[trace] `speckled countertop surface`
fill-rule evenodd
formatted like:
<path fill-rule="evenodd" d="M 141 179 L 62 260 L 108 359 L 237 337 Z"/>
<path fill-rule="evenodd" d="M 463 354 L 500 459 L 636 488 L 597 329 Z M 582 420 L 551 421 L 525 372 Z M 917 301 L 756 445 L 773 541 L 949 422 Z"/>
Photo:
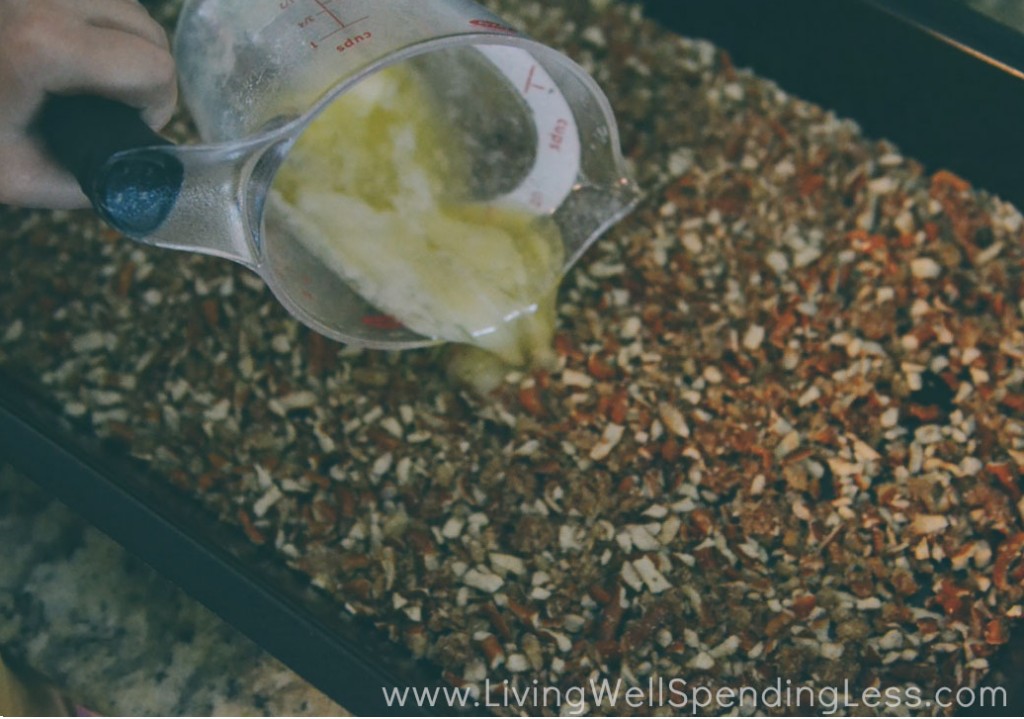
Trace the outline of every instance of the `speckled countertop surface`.
<path fill-rule="evenodd" d="M 6 560 L 0 563 L 0 648 L 53 679 L 81 704 L 108 715 L 344 715 L 341 708 L 186 595 L 5 465 L 0 464 L 0 545 Z"/>

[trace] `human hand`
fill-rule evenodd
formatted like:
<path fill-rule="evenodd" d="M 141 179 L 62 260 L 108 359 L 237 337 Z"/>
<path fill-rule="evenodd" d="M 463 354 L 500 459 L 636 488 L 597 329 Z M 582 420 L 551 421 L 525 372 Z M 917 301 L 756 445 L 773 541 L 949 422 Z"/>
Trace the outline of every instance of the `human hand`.
<path fill-rule="evenodd" d="M 0 0 L 0 203 L 67 210 L 90 205 L 72 175 L 56 164 L 48 155 L 40 140 L 32 134 L 31 126 L 48 95 L 98 95 L 139 109 L 143 120 L 157 130 L 169 121 L 178 98 L 174 63 L 164 30 L 136 0 Z"/>

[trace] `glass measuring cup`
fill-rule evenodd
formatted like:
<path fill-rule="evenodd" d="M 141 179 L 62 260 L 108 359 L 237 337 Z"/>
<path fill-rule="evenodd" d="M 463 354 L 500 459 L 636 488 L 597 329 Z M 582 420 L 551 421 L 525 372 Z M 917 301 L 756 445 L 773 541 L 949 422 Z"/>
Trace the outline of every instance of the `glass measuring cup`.
<path fill-rule="evenodd" d="M 614 116 L 605 96 L 585 71 L 565 56 L 516 32 L 499 18 L 468 0 L 186 0 L 176 33 L 175 52 L 184 99 L 206 144 L 175 147 L 150 135 L 121 110 L 94 100 L 92 138 L 81 139 L 83 110 L 52 109 L 42 124 L 56 154 L 75 170 L 98 212 L 113 226 L 137 240 L 161 247 L 194 251 L 234 260 L 257 272 L 280 301 L 299 320 L 328 337 L 369 347 L 402 349 L 436 342 L 386 317 L 304 247 L 265 210 L 274 177 L 297 138 L 330 103 L 375 72 L 399 63 L 408 63 L 433 101 L 431 108 L 470 160 L 470 201 L 515 208 L 556 221 L 564 244 L 564 272 L 600 234 L 634 207 L 639 193 L 623 167 Z"/>

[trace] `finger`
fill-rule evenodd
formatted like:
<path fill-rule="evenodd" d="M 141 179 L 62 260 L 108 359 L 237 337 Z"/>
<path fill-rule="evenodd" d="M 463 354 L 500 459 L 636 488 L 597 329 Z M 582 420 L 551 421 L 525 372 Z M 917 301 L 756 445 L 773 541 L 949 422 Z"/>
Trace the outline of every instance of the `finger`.
<path fill-rule="evenodd" d="M 92 0 L 85 2 L 78 0 L 64 0 L 76 6 L 86 22 L 92 26 L 120 31 L 136 35 L 164 49 L 169 49 L 170 45 L 165 31 L 140 4 L 137 0 Z"/>
<path fill-rule="evenodd" d="M 19 136 L 15 141 L 0 140 L 0 160 L 5 170 L 0 175 L 0 203 L 23 207 L 35 207 L 55 209 L 79 209 L 89 207 L 90 203 L 82 192 L 75 178 L 46 155 L 38 145 Z"/>
<path fill-rule="evenodd" d="M 55 12 L 52 4 L 29 13 L 18 23 L 0 27 L 0 44 L 4 61 L 0 63 L 0 119 L 6 127 L 27 127 L 43 102 L 46 94 L 96 94 L 125 103 L 142 111 L 144 120 L 154 127 L 162 126 L 173 112 L 177 91 L 173 59 L 167 50 L 131 33 L 81 24 L 81 18 Z"/>
<path fill-rule="evenodd" d="M 145 121 L 154 128 L 162 127 L 171 117 L 177 100 L 177 86 L 173 59 L 167 51 L 135 35 L 105 28 L 89 27 L 68 40 L 55 55 L 47 77 L 43 78 L 44 88 L 54 94 L 94 94 L 118 101 L 140 110 Z"/>

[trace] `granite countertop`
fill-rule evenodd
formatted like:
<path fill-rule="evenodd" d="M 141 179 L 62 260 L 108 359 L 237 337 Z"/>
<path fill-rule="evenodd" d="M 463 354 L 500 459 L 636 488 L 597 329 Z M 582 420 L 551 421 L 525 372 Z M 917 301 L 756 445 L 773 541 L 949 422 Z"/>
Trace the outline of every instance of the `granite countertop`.
<path fill-rule="evenodd" d="M 74 701 L 106 715 L 345 715 L 344 710 L 137 559 L 5 465 L 0 465 L 0 541 L 6 560 L 0 564 L 0 645 L 5 653 L 53 679 Z"/>

